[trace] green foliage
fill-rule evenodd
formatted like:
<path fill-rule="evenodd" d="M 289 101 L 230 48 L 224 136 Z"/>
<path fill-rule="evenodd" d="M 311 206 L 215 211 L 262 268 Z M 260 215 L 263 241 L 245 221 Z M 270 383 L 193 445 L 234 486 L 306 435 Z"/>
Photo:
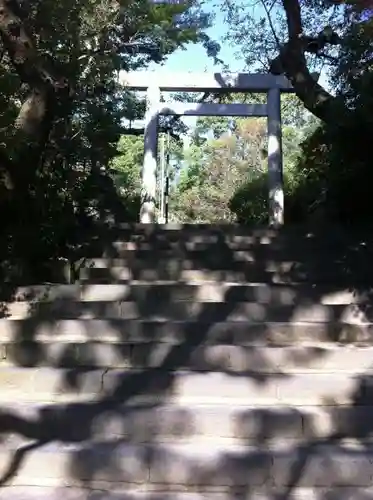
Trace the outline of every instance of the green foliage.
<path fill-rule="evenodd" d="M 137 220 L 140 205 L 139 174 L 142 159 L 143 137 L 124 137 L 123 118 L 131 122 L 143 118 L 145 103 L 118 83 L 118 71 L 145 67 L 152 61 L 161 62 L 177 48 L 199 39 L 210 52 L 213 47 L 203 31 L 210 24 L 211 16 L 204 13 L 197 0 L 182 4 L 157 4 L 144 0 L 110 2 L 106 0 L 62 0 L 56 3 L 49 0 L 39 0 L 30 3 L 27 25 L 35 35 L 40 53 L 71 83 L 72 94 L 67 102 L 59 103 L 47 146 L 40 154 L 35 176 L 28 165 L 22 165 L 24 181 L 9 198 L 2 193 L 1 204 L 2 212 L 7 214 L 0 231 L 1 248 L 0 256 L 7 278 L 12 268 L 20 280 L 27 270 L 34 270 L 33 276 L 27 274 L 30 280 L 48 279 L 40 268 L 59 258 L 71 260 L 90 253 L 84 243 L 96 244 L 94 234 L 101 232 L 105 220 L 114 218 L 129 221 Z M 19 79 L 5 50 L 0 65 L 0 141 L 10 158 L 17 159 L 22 144 L 16 140 L 13 123 L 29 90 Z"/>
<path fill-rule="evenodd" d="M 178 180 L 177 189 L 177 193 L 183 193 L 196 186 L 199 186 L 203 184 L 206 177 L 206 171 L 204 168 L 204 160 L 206 145 L 202 147 L 198 145 L 200 139 L 197 135 L 196 142 L 192 143 L 185 153 L 185 159 L 186 167 L 181 172 Z"/>
<path fill-rule="evenodd" d="M 299 7 L 304 34 L 317 39 L 320 30 L 327 27 L 336 33 L 339 43 L 327 43 L 315 53 L 308 46 L 304 55 L 309 71 L 324 69 L 324 75 L 337 99 L 330 98 L 324 101 L 334 103 L 328 108 L 328 113 L 323 115 L 325 123 L 321 124 L 299 112 L 292 105 L 284 120 L 283 139 L 285 166 L 285 215 L 287 222 L 304 222 L 314 217 L 346 224 L 370 223 L 373 213 L 370 197 L 372 174 L 369 146 L 373 130 L 372 112 L 373 108 L 372 92 L 373 74 L 372 32 L 373 24 L 372 9 L 367 3 L 350 1 L 338 3 L 331 1 L 298 0 L 293 3 L 292 16 Z M 279 54 L 279 45 L 287 42 L 289 27 L 285 3 L 265 1 L 250 5 L 246 1 L 223 2 L 230 28 L 226 37 L 236 48 L 240 54 L 247 54 L 246 65 L 249 70 L 268 70 L 270 61 Z M 231 207 L 240 219 L 248 223 L 263 219 L 260 214 L 264 207 L 261 202 L 267 189 L 263 179 L 249 179 L 232 199 Z M 258 202 L 252 201 L 257 196 Z"/>
<path fill-rule="evenodd" d="M 303 223 L 313 220 L 335 222 L 339 224 L 356 226 L 370 224 L 373 216 L 373 206 L 371 202 L 371 186 L 373 178 L 369 148 L 369 132 L 361 130 L 360 123 L 355 123 L 348 129 L 333 128 L 321 125 L 305 139 L 301 146 L 298 159 L 285 173 L 285 223 Z M 261 178 L 253 179 L 239 189 L 231 201 L 230 207 L 240 222 L 248 224 L 265 221 L 268 212 L 266 202 L 268 189 L 265 175 Z"/>
<path fill-rule="evenodd" d="M 187 192 L 193 188 L 198 188 L 202 186 L 205 178 L 207 174 L 203 169 L 202 164 L 195 163 L 188 166 L 188 168 L 183 170 L 180 175 L 179 180 L 177 187 L 177 192 L 181 194 Z"/>
<path fill-rule="evenodd" d="M 172 207 L 175 217 L 182 220 L 212 222 L 223 221 L 235 221 L 245 224 L 261 224 L 266 222 L 268 217 L 268 196 L 266 126 L 265 121 L 260 119 L 233 119 L 210 117 L 199 119 L 192 135 L 192 143 L 185 155 L 186 168 L 182 172 L 177 186 L 172 198 Z M 300 146 L 305 137 L 315 126 L 315 121 L 295 96 L 288 94 L 282 97 L 283 135 L 283 148 L 285 179 L 287 194 L 294 191 L 300 180 L 296 169 L 301 152 Z M 263 102 L 265 97 L 261 95 L 254 96 L 239 94 L 234 96 L 223 96 L 224 102 Z M 230 135 L 226 133 L 233 129 Z"/>
<path fill-rule="evenodd" d="M 227 131 L 227 120 L 216 118 L 212 120 L 208 119 L 200 119 L 192 138 L 193 142 L 186 155 L 186 168 L 181 174 L 179 182 L 171 198 L 171 211 L 178 220 L 205 222 L 232 222 L 235 217 L 229 207 L 229 201 L 240 184 L 246 180 L 255 177 L 263 170 L 263 155 L 265 136 L 265 123 L 261 120 L 237 120 L 235 134 L 222 133 L 219 138 L 207 138 L 201 144 L 201 138 L 212 131 Z"/>
<path fill-rule="evenodd" d="M 117 156 L 112 161 L 111 167 L 116 184 L 120 188 L 127 189 L 129 192 L 134 191 L 138 191 L 140 188 L 140 173 L 143 160 L 144 142 L 144 137 L 142 136 L 122 136 L 119 141 L 117 151 Z"/>
<path fill-rule="evenodd" d="M 359 122 L 351 124 L 349 128 L 341 129 L 335 127 L 321 126 L 303 143 L 301 156 L 295 171 L 297 182 L 289 198 L 288 205 L 289 217 L 293 220 L 297 218 L 308 219 L 316 212 L 323 214 L 323 218 L 345 224 L 359 224 L 370 223 L 373 215 L 373 208 L 370 198 L 371 184 L 373 177 L 371 166 L 371 156 L 369 150 L 369 131 L 362 130 Z"/>
<path fill-rule="evenodd" d="M 1 243 L 0 258 L 0 266 L 4 281 L 14 280 L 19 283 L 24 281 L 34 283 L 62 278 L 55 275 L 50 271 L 55 267 L 49 265 L 59 260 L 73 262 L 89 254 L 89 247 L 95 244 L 94 235 L 94 228 L 100 220 L 105 220 L 109 213 L 121 214 L 126 219 L 126 207 L 119 198 L 110 178 L 105 173 L 88 171 L 74 171 L 61 164 L 59 169 L 55 171 L 45 168 L 41 171 L 32 184 L 28 186 L 27 191 L 17 191 L 15 199 L 3 200 L 2 208 L 7 210 L 7 216 L 2 222 L 0 238 Z"/>
<path fill-rule="evenodd" d="M 266 224 L 268 217 L 268 184 L 267 175 L 261 174 L 240 186 L 233 195 L 229 201 L 229 208 L 236 217 L 236 221 L 241 224 Z"/>
<path fill-rule="evenodd" d="M 112 175 L 114 183 L 128 211 L 129 221 L 138 221 L 138 216 L 141 204 L 141 181 L 140 177 L 143 158 L 144 144 L 144 137 L 142 136 L 122 136 L 119 141 L 117 149 L 117 154 L 113 159 L 110 165 L 110 171 Z"/>

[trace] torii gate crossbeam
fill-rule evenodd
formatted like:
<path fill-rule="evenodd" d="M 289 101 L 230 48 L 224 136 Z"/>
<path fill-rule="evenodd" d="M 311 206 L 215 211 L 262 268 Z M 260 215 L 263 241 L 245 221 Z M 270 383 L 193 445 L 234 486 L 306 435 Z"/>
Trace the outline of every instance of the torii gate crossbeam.
<path fill-rule="evenodd" d="M 144 160 L 142 173 L 143 191 L 144 196 L 140 213 L 140 223 L 155 223 L 156 181 L 158 133 L 158 120 L 160 115 L 195 116 L 267 116 L 268 142 L 268 177 L 269 199 L 269 224 L 277 226 L 282 225 L 284 221 L 284 207 L 282 151 L 281 116 L 281 92 L 292 92 L 293 88 L 290 83 L 285 77 L 268 74 L 214 74 L 138 72 L 121 74 L 121 83 L 131 90 L 147 90 L 147 110 L 145 120 L 144 149 Z M 201 92 L 212 91 L 216 93 L 263 92 L 267 93 L 267 104 L 227 104 L 203 103 L 161 103 L 161 90 L 166 91 Z"/>

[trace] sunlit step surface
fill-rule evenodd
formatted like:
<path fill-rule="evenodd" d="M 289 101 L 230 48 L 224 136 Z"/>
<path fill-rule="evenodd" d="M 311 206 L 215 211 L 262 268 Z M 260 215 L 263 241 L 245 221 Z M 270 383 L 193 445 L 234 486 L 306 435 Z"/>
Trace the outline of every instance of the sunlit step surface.
<path fill-rule="evenodd" d="M 116 404 L 115 411 L 90 403 L 71 404 L 15 403 L 3 403 L 0 415 L 0 424 L 3 429 L 13 421 L 24 422 L 25 436 L 14 431 L 3 438 L 2 447 L 9 449 L 24 446 L 31 439 L 58 435 L 59 441 L 72 444 L 90 439 L 95 441 L 102 440 L 124 440 L 132 444 L 182 444 L 199 443 L 203 445 L 266 447 L 285 449 L 291 445 L 301 445 L 310 440 L 324 440 L 332 436 L 339 436 L 344 444 L 355 444 L 360 438 L 367 444 L 373 444 L 373 429 L 370 422 L 373 416 L 373 407 L 368 400 L 355 401 L 355 405 L 339 405 L 293 406 L 285 405 L 253 406 L 242 400 L 240 404 L 236 401 L 220 399 L 220 403 L 186 402 L 179 404 L 169 402 L 157 404 Z"/>
<path fill-rule="evenodd" d="M 193 348 L 206 343 L 213 345 L 221 343 L 231 345 L 245 346 L 260 345 L 285 346 L 306 343 L 314 343 L 337 342 L 343 345 L 350 344 L 368 346 L 373 343 L 373 323 L 315 322 L 282 322 L 226 321 L 218 322 L 201 320 L 197 321 L 173 321 L 78 319 L 70 320 L 44 319 L 35 317 L 23 320 L 0 319 L 0 337 L 3 342 L 41 341 L 50 342 L 77 342 L 94 341 L 116 343 L 129 342 L 133 343 L 142 342 L 156 342 L 176 344 L 186 344 Z"/>
<path fill-rule="evenodd" d="M 81 486 L 86 484 L 92 487 L 105 483 L 157 486 L 159 490 L 166 489 L 180 490 L 183 486 L 202 490 L 215 487 L 217 491 L 236 487 L 256 492 L 272 490 L 280 492 L 287 486 L 296 466 L 300 467 L 304 462 L 306 456 L 307 466 L 300 475 L 294 478 L 294 488 L 332 488 L 338 486 L 361 488 L 372 486 L 371 462 L 373 458 L 373 449 L 369 446 L 347 446 L 323 443 L 311 450 L 307 444 L 297 447 L 291 445 L 286 449 L 260 449 L 256 447 L 211 445 L 207 448 L 198 443 L 183 445 L 132 445 L 125 442 L 126 441 L 81 443 L 70 445 L 54 444 L 41 446 L 25 456 L 17 468 L 17 473 L 10 484 L 32 486 L 42 483 L 52 486 Z M 4 471 L 12 458 L 12 453 L 6 450 L 0 450 L 0 470 Z"/>
<path fill-rule="evenodd" d="M 89 284 L 99 283 L 108 284 L 120 282 L 143 281 L 154 282 L 158 281 L 201 282 L 209 281 L 226 282 L 242 284 L 248 283 L 293 284 L 303 283 L 328 285 L 332 283 L 335 287 L 342 288 L 350 287 L 370 291 L 373 278 L 372 269 L 364 266 L 354 272 L 353 277 L 348 274 L 338 265 L 324 263 L 323 266 L 316 266 L 310 269 L 306 266 L 294 267 L 292 263 L 282 263 L 278 265 L 267 264 L 260 266 L 253 264 L 235 264 L 232 269 L 230 265 L 218 267 L 201 266 L 195 265 L 190 268 L 181 263 L 174 265 L 167 263 L 163 265 L 159 262 L 149 265 L 140 261 L 138 265 L 121 267 L 105 268 L 92 268 L 82 267 L 79 273 L 79 278 L 82 283 Z"/>
<path fill-rule="evenodd" d="M 162 302 L 166 301 L 221 302 L 237 302 L 244 301 L 262 304 L 289 305 L 295 305 L 304 303 L 311 304 L 369 304 L 373 290 L 369 288 L 361 290 L 357 289 L 343 288 L 328 284 L 276 284 L 248 282 L 243 284 L 231 282 L 209 281 L 202 282 L 198 281 L 157 281 L 151 282 L 134 280 L 129 283 L 118 284 L 88 284 L 80 283 L 68 285 L 49 284 L 15 288 L 8 298 L 14 301 L 71 301 L 75 300 L 84 301 L 145 301 L 153 299 Z"/>
<path fill-rule="evenodd" d="M 22 301 L 9 303 L 4 306 L 7 316 L 14 319 L 23 319 L 31 317 L 48 320 L 69 319 L 95 319 L 106 319 L 143 320 L 164 321 L 168 320 L 179 321 L 192 321 L 219 322 L 226 321 L 249 322 L 326 322 L 342 322 L 354 324 L 370 323 L 373 319 L 373 308 L 369 307 L 361 309 L 356 304 L 348 305 L 338 304 L 320 305 L 316 304 L 284 305 L 268 305 L 252 302 L 203 302 L 181 301 L 175 302 L 161 301 L 154 298 L 149 300 L 135 302 L 123 300 L 111 301 L 74 301 L 34 302 Z"/>
<path fill-rule="evenodd" d="M 191 372 L 221 372 L 238 376 L 257 376 L 259 380 L 271 374 L 314 373 L 355 373 L 361 370 L 371 370 L 373 351 L 373 347 L 357 347 L 352 344 L 350 348 L 341 346 L 313 343 L 300 343 L 286 346 L 264 345 L 238 345 L 221 342 L 211 343 L 195 342 L 188 346 L 181 343 L 139 341 L 106 342 L 102 340 L 76 339 L 69 337 L 48 338 L 36 336 L 33 340 L 14 339 L 7 341 L 0 341 L 0 368 L 15 366 L 32 367 L 36 366 L 75 369 L 92 369 L 96 368 L 111 369 L 147 369 L 165 366 L 165 370 L 187 370 Z M 167 360 L 172 359 L 173 367 Z"/>
<path fill-rule="evenodd" d="M 180 404 L 187 402 L 215 404 L 222 401 L 229 405 L 239 401 L 253 405 L 319 405 L 328 402 L 335 404 L 350 404 L 360 383 L 361 371 L 356 367 L 355 372 L 313 373 L 299 371 L 287 374 L 282 372 L 264 374 L 254 370 L 251 374 L 217 373 L 213 372 L 197 373 L 184 370 L 166 370 L 163 364 L 162 369 L 154 368 L 146 370 L 120 370 L 114 369 L 76 370 L 49 368 L 14 368 L 4 367 L 0 369 L 0 381 L 1 385 L 0 398 L 2 403 L 10 401 L 59 402 L 72 401 L 75 396 L 77 401 L 100 401 L 110 405 L 130 401 L 139 405 L 141 402 L 158 404 L 169 401 Z"/>
<path fill-rule="evenodd" d="M 67 486 L 50 486 L 50 481 L 43 481 L 44 486 L 10 486 L 2 488 L 2 500 L 58 500 L 62 499 L 75 500 L 121 500 L 236 500 L 238 495 L 242 500 L 270 500 L 287 492 L 287 488 L 281 487 L 265 487 L 253 488 L 248 486 L 244 487 L 209 488 L 193 487 L 188 486 L 187 491 L 181 486 L 172 488 L 164 485 L 138 485 L 128 484 L 114 485 L 110 483 L 101 482 L 97 486 L 93 485 Z M 342 499 L 366 500 L 373 496 L 373 487 L 345 486 L 336 485 L 332 487 L 293 487 L 291 492 L 293 500 L 320 500 L 320 498 L 328 498 L 327 494 L 331 492 L 335 498 Z"/>

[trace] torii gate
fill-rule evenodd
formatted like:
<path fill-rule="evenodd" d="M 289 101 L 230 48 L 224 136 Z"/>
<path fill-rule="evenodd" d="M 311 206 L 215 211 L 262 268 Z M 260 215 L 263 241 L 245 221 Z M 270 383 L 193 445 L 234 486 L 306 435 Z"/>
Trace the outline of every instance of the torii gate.
<path fill-rule="evenodd" d="M 120 76 L 121 83 L 129 89 L 147 91 L 147 109 L 145 119 L 144 146 L 144 157 L 142 173 L 143 199 L 140 214 L 140 223 L 155 223 L 156 183 L 158 132 L 158 120 L 160 115 L 195 116 L 220 116 L 267 117 L 268 143 L 268 178 L 269 200 L 269 225 L 279 226 L 284 223 L 283 167 L 282 162 L 281 104 L 281 92 L 294 92 L 290 82 L 283 76 L 268 74 L 250 74 L 240 73 L 236 74 L 206 73 L 168 73 L 146 72 L 140 71 L 125 73 Z M 267 93 L 267 104 L 227 104 L 205 103 L 161 103 L 161 90 L 166 91 L 232 93 L 244 92 Z"/>

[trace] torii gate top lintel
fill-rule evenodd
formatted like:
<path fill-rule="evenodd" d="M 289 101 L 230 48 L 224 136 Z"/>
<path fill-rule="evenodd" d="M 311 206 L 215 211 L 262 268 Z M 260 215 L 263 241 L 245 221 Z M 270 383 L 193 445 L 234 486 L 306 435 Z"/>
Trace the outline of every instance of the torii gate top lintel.
<path fill-rule="evenodd" d="M 175 91 L 206 92 L 210 91 L 229 92 L 235 92 L 237 93 L 245 91 L 266 92 L 271 89 L 277 89 L 283 92 L 294 92 L 293 88 L 290 82 L 285 76 L 277 75 L 256 73 L 252 74 L 244 73 L 211 73 L 163 72 L 137 71 L 139 72 L 130 72 L 121 74 L 120 80 L 123 85 L 127 86 L 133 90 L 146 90 L 151 86 L 157 87 L 161 90 L 166 91 Z"/>

